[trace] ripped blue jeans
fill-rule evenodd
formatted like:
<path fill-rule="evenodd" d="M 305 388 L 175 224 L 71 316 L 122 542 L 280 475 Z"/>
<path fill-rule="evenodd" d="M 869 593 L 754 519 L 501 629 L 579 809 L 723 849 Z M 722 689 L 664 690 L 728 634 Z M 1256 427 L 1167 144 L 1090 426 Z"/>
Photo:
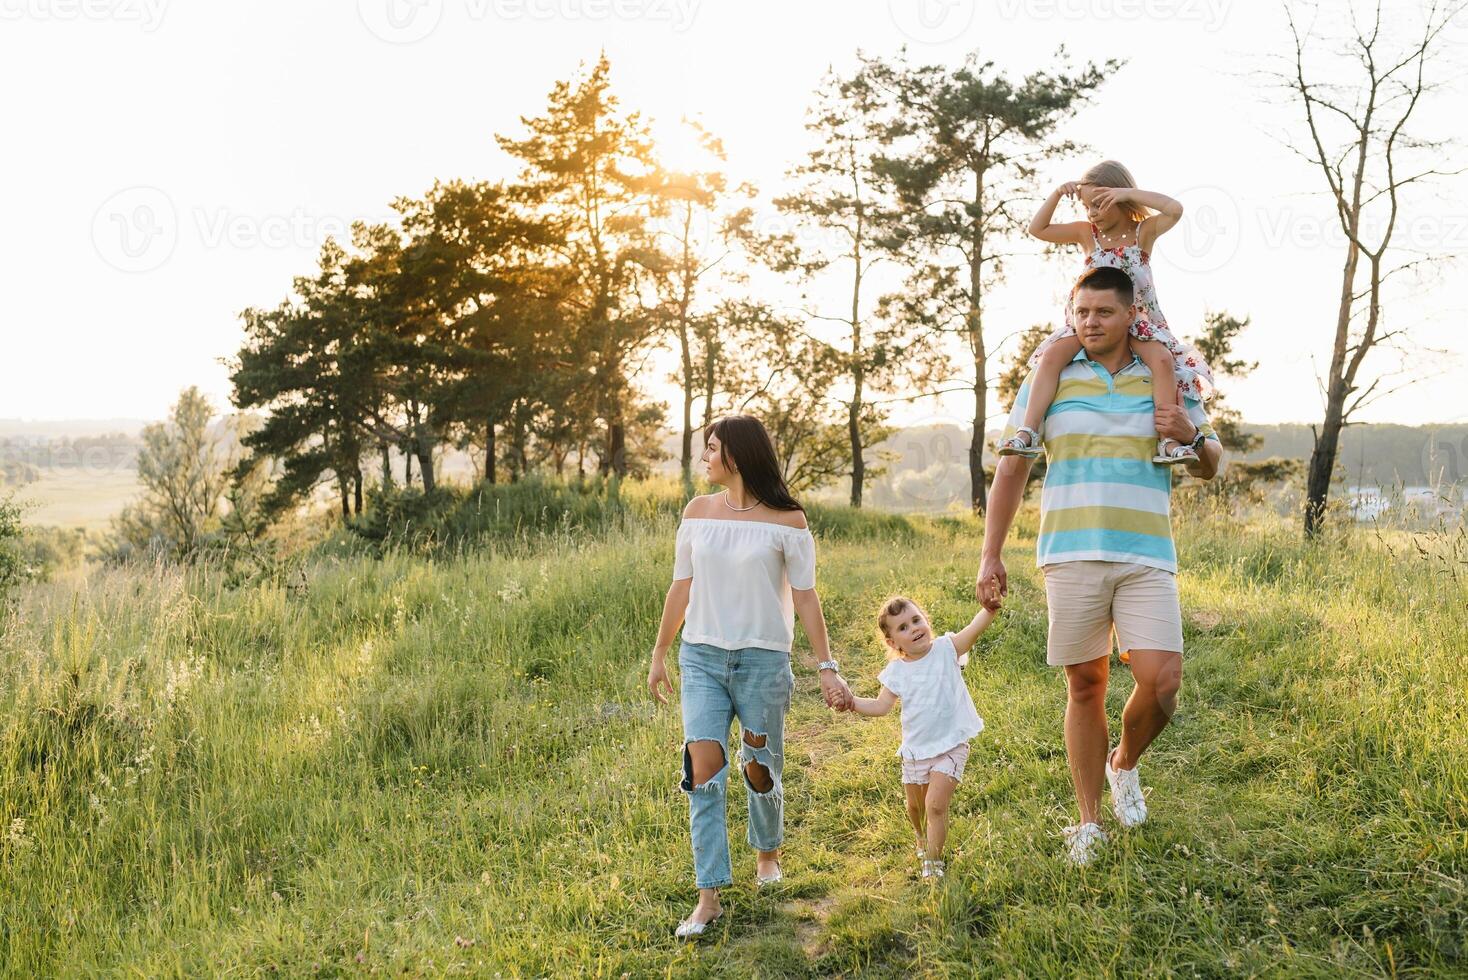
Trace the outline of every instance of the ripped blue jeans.
<path fill-rule="evenodd" d="M 697 888 L 715 888 L 732 884 L 726 810 L 728 773 L 728 739 L 732 720 L 737 716 L 742 730 L 740 764 L 757 763 L 769 772 L 772 785 L 767 792 L 759 792 L 744 774 L 749 804 L 747 840 L 756 850 L 774 851 L 783 841 L 783 728 L 795 685 L 788 652 L 761 648 L 728 649 L 684 641 L 679 647 L 680 689 L 685 742 L 681 788 L 689 796 L 691 840 Z M 719 743 L 725 762 L 714 776 L 696 787 L 687 742 L 708 741 Z M 749 744 L 763 736 L 763 746 Z"/>

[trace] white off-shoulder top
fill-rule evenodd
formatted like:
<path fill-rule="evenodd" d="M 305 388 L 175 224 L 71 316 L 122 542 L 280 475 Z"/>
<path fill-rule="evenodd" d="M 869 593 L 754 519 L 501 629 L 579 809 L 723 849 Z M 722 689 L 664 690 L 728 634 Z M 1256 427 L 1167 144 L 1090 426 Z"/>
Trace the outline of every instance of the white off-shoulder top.
<path fill-rule="evenodd" d="M 815 545 L 810 530 L 757 520 L 684 518 L 677 532 L 673 580 L 693 578 L 682 636 L 685 641 L 733 649 L 753 647 L 790 652 L 794 631 L 794 611 L 791 590 L 815 588 Z"/>

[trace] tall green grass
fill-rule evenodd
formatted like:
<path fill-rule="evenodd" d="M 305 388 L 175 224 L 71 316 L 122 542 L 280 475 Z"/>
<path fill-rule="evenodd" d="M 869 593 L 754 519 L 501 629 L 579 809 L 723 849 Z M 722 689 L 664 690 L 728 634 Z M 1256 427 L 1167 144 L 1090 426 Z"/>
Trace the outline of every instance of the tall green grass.
<path fill-rule="evenodd" d="M 1243 524 L 1219 502 L 1194 505 L 1177 518 L 1188 651 L 1180 713 L 1143 764 L 1153 817 L 1083 872 L 1061 862 L 1059 832 L 1073 808 L 1060 733 L 1064 685 L 1044 664 L 1045 605 L 1033 561 L 1034 514 L 1023 513 L 1008 554 L 1013 597 L 969 666 L 969 683 L 986 722 L 954 804 L 950 876 L 936 889 L 914 877 L 895 758 L 898 720 L 830 715 L 803 666 L 787 739 L 788 840 L 784 890 L 756 892 L 738 788 L 730 794 L 737 875 L 724 920 L 699 947 L 682 947 L 670 933 L 692 898 L 676 707 L 653 710 L 643 684 L 683 500 L 673 484 L 591 488 L 544 484 L 466 494 L 381 538 L 337 537 L 303 558 L 298 571 L 241 582 L 221 568 L 129 567 L 27 588 L 0 641 L 0 955 L 7 975 L 391 974 L 786 975 L 1443 975 L 1468 973 L 1468 591 L 1447 537 L 1340 530 L 1308 547 L 1293 526 L 1261 517 Z M 919 597 L 944 629 L 968 619 L 981 526 L 967 518 L 932 520 L 814 509 L 822 596 L 836 651 L 859 693 L 873 693 L 882 658 L 870 625 L 873 604 L 894 588 Z M 1110 697 L 1115 718 L 1131 684 L 1117 665 Z"/>

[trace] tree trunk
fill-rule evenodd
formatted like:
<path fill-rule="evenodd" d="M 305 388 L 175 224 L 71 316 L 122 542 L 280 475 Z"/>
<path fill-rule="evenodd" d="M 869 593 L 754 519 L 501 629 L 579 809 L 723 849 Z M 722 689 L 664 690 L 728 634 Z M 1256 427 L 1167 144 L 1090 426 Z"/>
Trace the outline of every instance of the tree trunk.
<path fill-rule="evenodd" d="M 432 445 L 420 434 L 415 440 L 415 450 L 418 456 L 420 467 L 420 474 L 425 493 L 431 493 L 435 488 L 435 477 L 432 459 Z"/>
<path fill-rule="evenodd" d="M 861 407 L 860 394 L 860 381 L 861 371 L 856 371 L 858 388 L 849 407 L 848 422 L 848 430 L 852 455 L 852 471 L 850 505 L 859 509 L 862 505 L 864 478 L 864 461 L 860 431 L 859 416 Z"/>
<path fill-rule="evenodd" d="M 344 477 L 338 476 L 338 481 L 341 514 L 344 522 L 351 517 L 348 482 Z"/>
<path fill-rule="evenodd" d="M 1307 481 L 1304 526 L 1307 537 L 1314 537 L 1322 527 L 1339 444 L 1339 435 L 1343 427 L 1341 411 L 1344 400 L 1344 384 L 1333 380 L 1328 398 L 1327 411 L 1320 433 L 1315 439 L 1310 459 Z M 1336 397 L 1336 388 L 1343 389 L 1340 398 Z"/>
<path fill-rule="evenodd" d="M 385 439 L 381 444 L 382 478 L 383 489 L 386 490 L 390 489 L 392 485 L 392 478 L 390 466 L 390 445 Z"/>
<path fill-rule="evenodd" d="M 357 516 L 361 515 L 363 507 L 363 474 L 360 465 L 356 470 L 353 483 L 353 494 L 354 512 Z"/>
<path fill-rule="evenodd" d="M 971 484 L 971 510 L 977 515 L 984 515 L 987 507 L 987 483 L 983 465 L 983 452 L 986 439 L 987 409 L 987 355 L 982 323 L 983 295 L 984 228 L 981 220 L 975 219 L 971 239 L 971 245 L 968 328 L 975 369 L 975 399 L 973 429 L 969 453 L 969 464 Z M 983 173 L 975 173 L 974 203 L 976 214 L 982 214 L 983 190 Z"/>
<path fill-rule="evenodd" d="M 848 414 L 848 432 L 852 457 L 851 462 L 852 468 L 850 504 L 853 508 L 860 508 L 862 504 L 865 472 L 863 449 L 860 428 L 860 416 L 863 394 L 864 372 L 861 359 L 865 354 L 862 342 L 860 312 L 860 297 L 862 278 L 861 252 L 862 230 L 861 220 L 859 216 L 853 250 L 854 272 L 851 308 L 853 391 Z"/>
<path fill-rule="evenodd" d="M 626 434 L 624 424 L 620 421 L 616 421 L 610 424 L 608 434 L 608 448 L 610 471 L 620 478 L 625 477 L 627 472 L 626 448 L 625 441 Z"/>
<path fill-rule="evenodd" d="M 496 456 L 497 452 L 495 424 L 492 419 L 486 423 L 486 434 L 485 441 L 486 453 L 484 477 L 484 482 L 488 484 L 495 484 L 497 479 L 497 463 Z"/>
<path fill-rule="evenodd" d="M 1342 271 L 1342 279 L 1338 304 L 1338 317 L 1328 378 L 1326 412 L 1320 434 L 1316 437 L 1310 460 L 1303 525 L 1306 538 L 1313 538 L 1322 527 L 1339 441 L 1339 434 L 1345 419 L 1345 400 L 1350 391 L 1345 378 L 1348 339 L 1354 301 L 1354 286 L 1359 259 L 1359 248 L 1352 242 L 1348 247 Z M 1348 231 L 1353 238 L 1359 229 L 1359 207 L 1354 200 Z M 1358 164 L 1357 202 L 1359 198 L 1359 175 L 1364 164 Z"/>
<path fill-rule="evenodd" d="M 404 480 L 405 488 L 411 488 L 412 482 L 412 462 L 413 454 L 405 444 L 404 451 Z"/>
<path fill-rule="evenodd" d="M 692 409 L 694 398 L 692 378 L 692 367 L 685 338 L 684 359 L 685 381 L 683 395 L 683 425 L 681 455 L 681 465 L 682 477 L 685 488 L 691 492 L 692 484 Z"/>

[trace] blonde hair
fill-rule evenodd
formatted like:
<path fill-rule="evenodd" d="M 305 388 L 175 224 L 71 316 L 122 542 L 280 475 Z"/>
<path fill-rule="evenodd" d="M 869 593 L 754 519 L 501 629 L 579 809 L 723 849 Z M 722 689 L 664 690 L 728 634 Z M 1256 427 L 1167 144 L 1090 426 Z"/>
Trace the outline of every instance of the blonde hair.
<path fill-rule="evenodd" d="M 1078 183 L 1111 188 L 1138 188 L 1130 171 L 1120 162 L 1113 160 L 1104 160 L 1089 168 Z M 1149 209 L 1138 205 L 1122 204 L 1121 207 L 1132 221 L 1139 223 L 1150 215 Z"/>
<path fill-rule="evenodd" d="M 931 621 L 925 609 L 915 601 L 904 595 L 891 595 L 882 601 L 878 611 L 877 624 L 886 649 L 887 656 L 889 660 L 900 658 L 901 654 L 889 641 L 888 621 L 899 615 L 909 606 L 921 612 L 923 616 Z"/>

